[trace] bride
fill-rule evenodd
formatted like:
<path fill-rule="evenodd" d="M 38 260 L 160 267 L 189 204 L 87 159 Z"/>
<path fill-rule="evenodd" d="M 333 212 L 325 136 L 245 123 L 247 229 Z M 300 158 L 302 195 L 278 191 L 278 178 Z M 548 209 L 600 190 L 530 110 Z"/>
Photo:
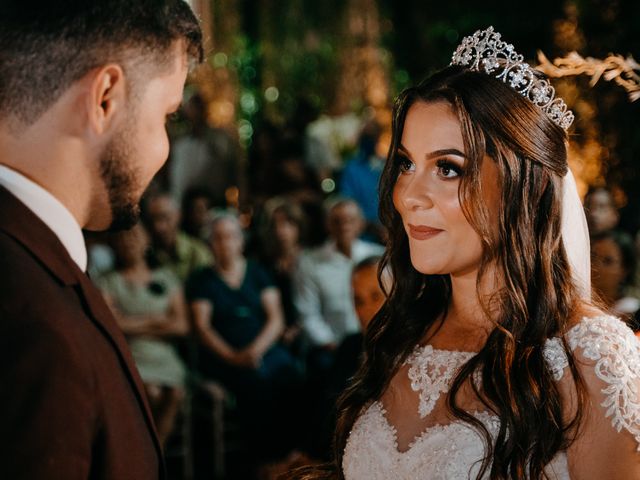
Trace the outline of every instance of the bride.
<path fill-rule="evenodd" d="M 567 165 L 567 132 L 574 117 L 546 80 L 531 68 L 491 27 L 463 40 L 450 66 L 400 95 L 394 110 L 393 141 L 381 183 L 381 217 L 390 235 L 383 268 L 390 268 L 395 279 L 385 304 L 369 327 L 365 340 L 366 360 L 340 401 L 334 464 L 292 472 L 293 478 L 400 479 L 640 479 L 640 344 L 624 323 L 593 306 L 590 300 L 588 234 L 574 182 Z"/>

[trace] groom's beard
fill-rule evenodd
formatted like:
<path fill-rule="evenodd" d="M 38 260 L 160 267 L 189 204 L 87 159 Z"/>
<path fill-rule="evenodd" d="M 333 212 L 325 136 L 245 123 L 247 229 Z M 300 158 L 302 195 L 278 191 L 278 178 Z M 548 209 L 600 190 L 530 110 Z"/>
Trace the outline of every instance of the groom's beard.
<path fill-rule="evenodd" d="M 133 129 L 130 121 L 126 123 L 113 137 L 106 146 L 100 161 L 100 173 L 108 194 L 109 206 L 111 213 L 111 221 L 108 231 L 115 231 L 126 230 L 137 224 L 140 214 L 139 202 L 142 191 L 135 170 L 132 165 L 135 153 L 132 143 L 128 139 L 132 137 Z"/>

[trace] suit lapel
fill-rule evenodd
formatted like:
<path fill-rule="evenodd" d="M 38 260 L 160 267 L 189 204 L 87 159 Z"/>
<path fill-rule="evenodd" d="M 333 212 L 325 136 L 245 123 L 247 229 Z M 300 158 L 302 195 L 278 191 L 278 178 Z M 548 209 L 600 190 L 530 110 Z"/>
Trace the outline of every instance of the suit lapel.
<path fill-rule="evenodd" d="M 153 441 L 160 458 L 162 458 L 162 450 L 157 435 L 152 415 L 147 400 L 142 381 L 136 368 L 124 335 L 116 323 L 112 313 L 100 293 L 87 276 L 78 269 L 78 277 L 81 294 L 86 302 L 92 318 L 105 337 L 109 340 L 118 355 L 124 371 L 133 389 L 144 415 L 147 426 L 152 435 Z"/>
<path fill-rule="evenodd" d="M 79 285 L 78 292 L 86 303 L 92 321 L 111 344 L 118 357 L 141 409 L 161 463 L 162 463 L 162 453 L 149 406 L 144 392 L 143 385 L 124 337 L 102 296 L 86 275 L 71 258 L 65 248 L 54 233 L 28 208 L 7 190 L 0 185 L 0 229 L 20 243 L 55 277 L 64 285 L 70 286 Z M 164 471 L 161 465 L 161 478 L 164 478 Z"/>
<path fill-rule="evenodd" d="M 64 285 L 74 285 L 77 281 L 73 266 L 79 270 L 56 235 L 28 208 L 6 189 L 0 185 L 0 229 L 24 246 L 40 263 L 46 269 Z"/>

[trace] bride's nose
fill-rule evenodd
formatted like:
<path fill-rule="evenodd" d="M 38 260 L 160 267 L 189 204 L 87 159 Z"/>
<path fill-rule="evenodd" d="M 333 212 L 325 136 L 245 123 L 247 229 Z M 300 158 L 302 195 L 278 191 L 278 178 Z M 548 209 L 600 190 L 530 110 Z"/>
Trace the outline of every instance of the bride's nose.
<path fill-rule="evenodd" d="M 399 182 L 396 186 L 398 189 L 397 196 L 404 209 L 409 210 L 413 210 L 428 209 L 433 207 L 433 202 L 431 189 L 429 185 L 429 180 L 422 175 L 417 174 L 413 174 L 403 182 Z"/>

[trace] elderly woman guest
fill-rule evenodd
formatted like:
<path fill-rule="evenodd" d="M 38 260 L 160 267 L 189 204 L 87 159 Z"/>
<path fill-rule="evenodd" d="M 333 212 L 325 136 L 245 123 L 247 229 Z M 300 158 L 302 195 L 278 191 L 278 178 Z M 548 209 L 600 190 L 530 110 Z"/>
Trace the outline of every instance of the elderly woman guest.
<path fill-rule="evenodd" d="M 215 260 L 214 265 L 195 272 L 189 280 L 186 291 L 193 317 L 195 331 L 200 343 L 199 368 L 206 376 L 221 381 L 236 397 L 248 438 L 253 442 L 251 455 L 267 452 L 280 453 L 286 448 L 286 434 L 289 433 L 286 412 L 299 378 L 296 362 L 286 349 L 278 343 L 284 324 L 279 292 L 263 269 L 256 263 L 246 260 L 243 254 L 243 233 L 237 217 L 223 213 L 212 220 L 210 244 Z"/>

